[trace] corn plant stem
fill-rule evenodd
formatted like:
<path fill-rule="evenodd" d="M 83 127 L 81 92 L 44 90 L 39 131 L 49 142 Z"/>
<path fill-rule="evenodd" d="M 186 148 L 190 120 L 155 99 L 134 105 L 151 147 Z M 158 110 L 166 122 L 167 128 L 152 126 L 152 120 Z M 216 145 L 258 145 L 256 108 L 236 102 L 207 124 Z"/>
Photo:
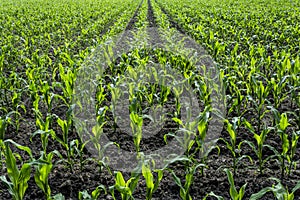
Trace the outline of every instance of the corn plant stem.
<path fill-rule="evenodd" d="M 283 182 L 284 177 L 285 165 L 285 157 L 283 154 L 281 157 L 282 162 L 281 165 L 282 163 L 281 170 L 281 179 Z"/>

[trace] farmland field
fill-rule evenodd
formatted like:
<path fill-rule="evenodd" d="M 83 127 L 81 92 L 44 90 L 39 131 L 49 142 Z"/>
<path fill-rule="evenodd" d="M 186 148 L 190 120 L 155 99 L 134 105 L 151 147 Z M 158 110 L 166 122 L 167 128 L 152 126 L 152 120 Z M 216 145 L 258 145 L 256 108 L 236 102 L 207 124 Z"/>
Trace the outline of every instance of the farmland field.
<path fill-rule="evenodd" d="M 300 129 L 300 0 L 222 0 L 122 0 L 0 0 L 0 200 L 63 199 L 123 199 L 163 199 L 167 200 L 230 199 L 237 200 L 274 199 L 285 200 L 300 199 L 300 147 L 298 143 Z"/>

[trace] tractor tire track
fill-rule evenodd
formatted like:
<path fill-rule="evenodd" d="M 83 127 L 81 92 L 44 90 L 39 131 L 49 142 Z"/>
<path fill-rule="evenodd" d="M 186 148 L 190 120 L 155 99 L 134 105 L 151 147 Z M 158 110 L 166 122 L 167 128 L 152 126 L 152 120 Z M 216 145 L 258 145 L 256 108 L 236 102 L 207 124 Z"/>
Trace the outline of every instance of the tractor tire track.
<path fill-rule="evenodd" d="M 144 1 L 145 0 L 141 0 L 140 4 L 137 7 L 137 8 L 134 13 L 132 17 L 129 21 L 125 28 L 123 33 L 121 34 L 120 38 L 118 38 L 117 44 L 117 48 L 113 49 L 114 53 L 114 55 L 118 55 L 117 51 L 118 52 L 121 49 L 128 49 L 128 47 L 127 42 L 132 40 L 134 38 L 134 34 L 133 33 L 135 28 L 135 24 L 138 20 L 138 16 L 140 11 L 140 9 Z M 118 57 L 117 62 L 119 62 L 120 57 L 119 59 Z"/>
<path fill-rule="evenodd" d="M 138 21 L 137 17 L 139 13 L 141 7 L 144 1 L 145 0 L 142 0 L 135 11 L 134 15 L 133 16 L 128 23 L 125 29 L 125 31 L 131 30 L 134 29 L 134 24 Z"/>
<path fill-rule="evenodd" d="M 157 47 L 161 46 L 162 43 L 160 35 L 157 30 L 158 24 L 157 26 L 156 20 L 153 9 L 151 2 L 151 0 L 148 0 L 148 11 L 147 18 L 149 22 L 148 33 L 150 39 L 149 43 L 150 41 L 151 46 L 157 46 Z"/>
<path fill-rule="evenodd" d="M 167 16 L 168 20 L 170 23 L 170 28 L 174 28 L 182 34 L 184 35 L 188 35 L 186 31 L 176 22 L 166 10 L 162 7 L 160 3 L 156 2 L 158 1 L 156 0 L 155 1 L 158 5 L 162 12 Z"/>

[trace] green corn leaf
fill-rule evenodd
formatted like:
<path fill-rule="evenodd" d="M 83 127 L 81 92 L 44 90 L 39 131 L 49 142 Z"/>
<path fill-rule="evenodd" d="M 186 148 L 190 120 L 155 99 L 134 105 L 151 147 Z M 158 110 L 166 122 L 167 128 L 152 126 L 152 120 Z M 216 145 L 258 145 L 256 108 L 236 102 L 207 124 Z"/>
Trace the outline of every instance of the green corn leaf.
<path fill-rule="evenodd" d="M 181 121 L 179 118 L 174 117 L 174 118 L 171 119 L 180 125 L 183 125 L 182 119 Z"/>
<path fill-rule="evenodd" d="M 255 129 L 254 128 L 247 120 L 243 120 L 243 122 L 246 126 L 251 132 L 251 133 L 255 133 Z"/>
<path fill-rule="evenodd" d="M 143 163 L 142 169 L 142 173 L 146 181 L 146 185 L 148 189 L 149 188 L 151 190 L 153 190 L 154 186 L 153 180 L 153 176 L 150 168 L 144 164 Z"/>
<path fill-rule="evenodd" d="M 235 143 L 236 139 L 236 134 L 234 130 L 233 129 L 233 125 L 227 120 L 226 119 L 227 124 L 227 128 L 226 129 L 230 136 L 231 140 Z"/>
<path fill-rule="evenodd" d="M 31 169 L 31 165 L 27 163 L 25 163 L 21 168 L 20 173 L 18 179 L 18 183 L 17 187 L 18 187 L 19 196 L 22 200 L 25 194 L 25 192 L 28 187 L 28 182 L 30 178 Z"/>
<path fill-rule="evenodd" d="M 276 198 L 279 200 L 284 199 L 284 196 L 288 194 L 288 192 L 285 187 L 281 184 L 279 180 L 278 181 L 277 179 L 278 183 L 275 187 L 274 186 L 271 190 Z"/>
<path fill-rule="evenodd" d="M 130 193 L 129 193 L 131 196 L 137 186 L 139 179 L 139 175 L 135 175 L 135 176 L 130 178 L 127 182 L 127 184 L 126 184 L 129 189 Z"/>
<path fill-rule="evenodd" d="M 173 170 L 171 171 L 172 175 L 172 176 L 176 184 L 182 189 L 183 189 L 183 186 L 182 186 L 180 178 L 175 174 Z"/>
<path fill-rule="evenodd" d="M 163 170 L 158 170 L 157 173 L 157 179 L 154 186 L 153 191 L 154 191 L 158 188 L 159 184 L 161 181 L 163 177 Z"/>
<path fill-rule="evenodd" d="M 58 194 L 57 194 L 51 198 L 53 198 L 53 200 L 65 200 L 65 197 L 60 193 Z"/>
<path fill-rule="evenodd" d="M 67 130 L 67 124 L 66 120 L 63 120 L 59 118 L 57 120 L 58 125 L 61 127 L 63 132 L 65 133 Z"/>
<path fill-rule="evenodd" d="M 1 119 L 0 117 L 0 140 L 3 140 L 5 135 L 6 125 L 6 120 L 5 119 Z"/>
<path fill-rule="evenodd" d="M 283 134 L 283 142 L 282 140 L 283 144 L 282 145 L 283 149 L 283 153 L 284 155 L 288 152 L 290 144 L 289 145 L 288 134 Z"/>
<path fill-rule="evenodd" d="M 38 165 L 36 169 L 36 174 L 35 172 L 34 178 L 36 183 L 43 191 L 46 195 L 50 196 L 51 192 L 51 191 L 50 187 L 48 183 L 48 178 L 53 166 L 51 162 L 52 162 L 52 160 L 54 153 L 50 152 L 46 157 L 46 159 L 47 163 L 43 163 Z"/>
<path fill-rule="evenodd" d="M 104 185 L 102 185 L 98 186 L 94 191 L 92 191 L 91 195 L 92 199 L 93 199 L 97 200 L 99 197 L 101 193 L 101 191 L 104 191 L 105 195 L 107 193 L 106 189 Z"/>
<path fill-rule="evenodd" d="M 284 199 L 290 200 L 294 200 L 294 194 L 292 193 L 290 194 L 286 194 L 288 195 L 284 196 Z"/>
<path fill-rule="evenodd" d="M 249 200 L 257 200 L 261 198 L 267 193 L 271 191 L 273 189 L 271 187 L 267 187 L 262 189 L 259 191 L 260 192 L 251 195 Z"/>
<path fill-rule="evenodd" d="M 298 181 L 298 182 L 294 187 L 292 190 L 292 193 L 295 193 L 300 187 L 300 181 Z"/>
<path fill-rule="evenodd" d="M 238 193 L 235 187 L 233 176 L 229 169 L 225 169 L 224 171 L 226 172 L 228 179 L 228 180 L 230 184 L 230 195 L 232 199 L 236 199 L 236 198 L 238 195 Z"/>
<path fill-rule="evenodd" d="M 117 185 L 125 187 L 126 185 L 125 181 L 121 172 L 117 172 L 116 177 L 116 183 Z"/>
<path fill-rule="evenodd" d="M 33 156 L 30 148 L 26 146 L 23 146 L 17 143 L 10 139 L 8 139 L 3 142 L 7 143 L 11 143 L 12 144 L 19 149 L 24 151 L 28 153 L 28 154 L 33 160 Z"/>
<path fill-rule="evenodd" d="M 242 200 L 245 193 L 245 189 L 247 185 L 247 183 L 245 184 L 240 188 L 239 193 L 239 200 Z"/>
<path fill-rule="evenodd" d="M 86 200 L 87 199 L 92 200 L 91 194 L 90 196 L 86 190 L 83 191 L 81 192 L 82 191 L 79 192 L 78 197 L 79 200 Z"/>
<path fill-rule="evenodd" d="M 193 176 L 195 175 L 191 173 L 187 173 L 185 177 L 186 178 L 184 188 L 186 188 L 186 189 L 190 188 L 191 185 L 193 181 Z"/>
<path fill-rule="evenodd" d="M 217 198 L 217 200 L 223 200 L 225 199 L 221 196 L 214 194 L 214 192 L 211 192 L 207 195 L 206 196 L 203 200 L 206 200 L 207 197 L 210 196 Z"/>
<path fill-rule="evenodd" d="M 260 136 L 256 134 L 254 134 L 254 138 L 256 139 L 257 143 L 258 146 L 262 145 L 262 141 L 263 143 L 261 136 Z"/>
<path fill-rule="evenodd" d="M 16 160 L 15 157 L 12 152 L 8 144 L 6 142 L 6 147 L 5 145 L 6 151 L 5 155 L 6 159 L 6 166 L 8 175 L 14 186 L 17 185 L 17 181 L 19 177 L 20 172 L 19 171 L 16 164 Z"/>
<path fill-rule="evenodd" d="M 285 131 L 286 129 L 290 124 L 288 123 L 287 114 L 286 113 L 282 113 L 281 116 L 279 124 L 279 127 L 281 131 Z"/>
<path fill-rule="evenodd" d="M 14 195 L 13 184 L 7 180 L 6 176 L 5 175 L 1 175 L 3 176 L 0 176 L 0 180 L 8 187 L 8 190 L 10 194 Z"/>

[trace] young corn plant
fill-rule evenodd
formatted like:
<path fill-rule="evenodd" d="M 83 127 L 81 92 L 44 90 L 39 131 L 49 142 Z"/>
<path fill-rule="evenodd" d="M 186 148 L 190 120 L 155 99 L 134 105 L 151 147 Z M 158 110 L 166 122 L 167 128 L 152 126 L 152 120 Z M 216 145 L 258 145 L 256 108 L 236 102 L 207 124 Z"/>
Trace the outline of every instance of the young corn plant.
<path fill-rule="evenodd" d="M 291 143 L 290 151 L 288 155 L 287 156 L 287 160 L 289 164 L 289 165 L 288 169 L 287 167 L 288 175 L 291 175 L 292 169 L 293 165 L 295 170 L 297 162 L 296 160 L 295 162 L 295 156 L 297 151 L 295 150 L 297 150 L 297 146 L 300 135 L 300 131 L 296 131 L 295 133 L 295 130 L 292 134 Z"/>
<path fill-rule="evenodd" d="M 259 171 L 262 175 L 263 173 L 263 167 L 266 161 L 273 157 L 275 156 L 268 156 L 265 160 L 263 157 L 263 148 L 265 147 L 269 147 L 270 149 L 274 149 L 265 143 L 266 137 L 267 135 L 271 130 L 272 129 L 265 126 L 264 127 L 260 134 L 257 134 L 253 126 L 245 119 L 244 118 L 243 122 L 246 126 L 249 131 L 254 135 L 254 139 L 256 140 L 256 146 L 253 142 L 246 140 L 243 142 L 249 145 L 255 153 L 259 160 Z"/>
<path fill-rule="evenodd" d="M 290 139 L 289 141 L 289 136 L 286 132 L 287 127 L 291 125 L 288 122 L 287 113 L 284 113 L 280 114 L 279 111 L 272 107 L 270 107 L 271 111 L 273 112 L 274 118 L 274 122 L 277 132 L 281 139 L 282 150 L 281 154 L 277 149 L 273 148 L 271 149 L 275 154 L 278 158 L 278 160 L 281 164 L 282 172 L 282 178 L 284 174 L 285 169 L 287 171 L 288 175 L 290 175 L 292 168 L 292 166 L 296 167 L 296 163 L 294 159 L 296 153 L 300 132 L 298 131 L 293 131 Z M 284 165 L 286 160 L 288 163 L 288 167 Z"/>
<path fill-rule="evenodd" d="M 7 128 L 8 124 L 12 123 L 11 122 L 11 119 L 7 114 L 6 117 L 2 118 L 1 116 L 0 119 L 0 141 L 5 139 L 5 135 Z"/>
<path fill-rule="evenodd" d="M 31 137 L 30 139 L 31 141 L 33 137 L 37 135 L 40 135 L 42 143 L 42 147 L 45 155 L 47 154 L 46 150 L 47 150 L 49 134 L 50 135 L 54 136 L 54 132 L 51 128 L 50 130 L 50 126 L 54 117 L 55 116 L 51 114 L 47 114 L 47 115 L 45 118 L 39 109 L 39 104 L 40 98 L 37 94 L 35 97 L 35 101 L 33 103 L 33 110 L 35 114 L 35 122 L 38 129 Z"/>
<path fill-rule="evenodd" d="M 21 97 L 21 92 L 15 92 L 14 90 L 12 98 L 11 101 L 12 99 L 12 103 L 14 110 L 10 113 L 13 114 L 14 114 L 14 124 L 16 128 L 16 132 L 18 132 L 20 124 L 19 121 L 20 123 L 20 117 L 21 115 L 19 111 L 20 107 L 26 114 L 26 109 L 24 105 L 22 103 L 21 105 L 20 95 Z"/>
<path fill-rule="evenodd" d="M 43 155 L 43 153 L 42 151 L 41 160 L 45 162 L 41 163 L 40 163 L 35 166 L 36 170 L 34 177 L 34 179 L 37 185 L 44 193 L 47 200 L 52 200 L 51 195 L 51 190 L 50 186 L 48 182 L 48 178 L 53 166 L 52 161 L 52 159 L 54 154 L 55 153 L 51 152 L 47 155 Z"/>
<path fill-rule="evenodd" d="M 51 113 L 52 107 L 52 105 L 54 98 L 56 95 L 51 92 L 51 89 L 48 82 L 46 81 L 41 81 L 39 85 L 39 90 L 42 94 L 43 96 L 42 98 L 45 102 L 47 106 L 47 113 Z"/>
<path fill-rule="evenodd" d="M 299 76 L 296 75 L 299 74 L 300 70 L 299 71 L 300 65 L 300 61 L 299 57 L 297 57 L 294 63 L 293 67 L 291 67 L 290 71 L 290 78 L 291 86 L 290 84 L 289 88 L 291 95 L 292 98 L 291 105 L 289 106 L 293 107 L 294 105 L 298 105 L 299 108 L 300 104 L 300 100 L 299 93 L 300 88 L 299 83 Z"/>
<path fill-rule="evenodd" d="M 69 132 L 72 125 L 72 114 L 74 106 L 73 104 L 68 110 L 66 114 L 66 120 L 59 118 L 57 120 L 58 125 L 60 126 L 62 130 L 62 134 L 63 138 L 58 137 L 57 134 L 53 134 L 53 136 L 57 142 L 58 141 L 66 150 L 67 154 L 67 162 L 70 167 L 70 168 L 73 172 L 73 162 L 71 158 L 72 156 L 72 149 L 69 142 Z"/>
<path fill-rule="evenodd" d="M 230 142 L 226 141 L 224 138 L 220 138 L 220 140 L 224 141 L 226 145 L 226 146 L 230 151 L 233 157 L 233 175 L 235 176 L 238 164 L 242 159 L 247 158 L 252 162 L 252 158 L 246 155 L 240 156 L 242 142 L 241 141 L 238 145 L 236 139 L 238 130 L 241 124 L 241 119 L 237 117 L 234 117 L 232 121 L 232 124 L 230 121 L 226 119 L 225 122 L 227 124 L 227 128 L 226 129 L 229 134 L 230 138 Z"/>
<path fill-rule="evenodd" d="M 110 83 L 109 88 L 111 92 L 111 100 L 112 104 L 110 108 L 114 117 L 114 123 L 113 128 L 114 126 L 114 131 L 116 130 L 117 126 L 117 120 L 116 111 L 118 99 L 121 97 L 121 92 L 120 88 L 115 86 L 112 83 L 111 85 Z"/>
<path fill-rule="evenodd" d="M 5 134 L 7 130 L 9 124 L 10 125 L 14 125 L 12 126 L 16 127 L 16 133 L 18 128 L 18 127 L 20 124 L 18 120 L 15 120 L 16 116 L 16 115 L 20 115 L 20 113 L 15 111 L 11 111 L 4 116 L 0 116 L 0 140 L 4 140 L 5 138 Z M 4 108 L 0 108 L 0 110 L 4 110 L 5 113 L 8 111 Z"/>
<path fill-rule="evenodd" d="M 226 172 L 228 180 L 230 184 L 230 188 L 229 193 L 232 200 L 242 200 L 244 196 L 245 192 L 245 189 L 247 185 L 247 183 L 242 186 L 239 190 L 238 192 L 237 189 L 236 189 L 233 176 L 230 170 L 228 169 L 223 170 Z M 210 192 L 210 193 L 206 195 L 206 197 L 202 200 L 206 200 L 207 197 L 210 196 L 217 198 L 219 200 L 223 200 L 225 199 L 221 196 L 217 195 L 212 192 Z"/>
<path fill-rule="evenodd" d="M 85 164 L 87 160 L 84 159 L 84 149 L 86 144 L 90 142 L 90 140 L 88 140 L 84 142 L 80 139 L 81 140 L 77 139 L 75 139 L 70 142 L 71 153 L 71 157 L 74 158 L 78 158 L 79 156 L 80 164 L 80 169 L 83 170 L 84 164 Z"/>
<path fill-rule="evenodd" d="M 85 190 L 81 192 L 79 192 L 78 197 L 79 200 L 95 200 L 99 199 L 100 196 L 102 191 L 104 191 L 104 194 L 108 194 L 107 193 L 106 189 L 104 185 L 99 185 L 95 190 L 94 189 L 90 195 L 86 190 Z"/>
<path fill-rule="evenodd" d="M 147 186 L 146 193 L 146 200 L 151 200 L 152 198 L 153 193 L 156 191 L 163 177 L 163 170 L 160 169 L 156 170 L 157 174 L 157 177 L 155 181 L 154 182 L 154 177 L 150 167 L 149 164 L 143 163 L 142 168 L 142 174 L 146 181 L 146 188 Z"/>
<path fill-rule="evenodd" d="M 140 116 L 134 112 L 131 112 L 130 115 L 130 121 L 131 119 L 130 125 L 132 129 L 134 143 L 136 150 L 137 153 L 140 152 L 140 144 L 142 137 L 142 131 L 143 121 L 143 117 Z"/>
<path fill-rule="evenodd" d="M 31 139 L 30 137 L 31 143 L 33 138 L 33 137 L 39 134 L 41 138 L 43 153 L 43 155 L 47 155 L 47 148 L 48 144 L 49 136 L 53 136 L 55 134 L 53 130 L 48 130 L 48 128 L 44 129 L 46 130 L 38 130 L 32 134 Z M 48 121 L 47 118 L 46 121 Z"/>
<path fill-rule="evenodd" d="M 264 117 L 268 111 L 269 110 L 265 109 L 265 105 L 268 101 L 267 98 L 270 92 L 271 88 L 268 84 L 266 87 L 264 86 L 262 81 L 258 81 L 253 77 L 251 78 L 252 82 L 251 85 L 247 85 L 247 94 L 248 92 L 247 98 L 253 105 L 256 112 L 258 116 L 257 119 L 257 127 L 256 132 L 259 133 L 261 128 L 262 122 L 262 121 Z M 249 90 L 252 90 L 252 96 L 248 94 L 251 93 Z M 248 89 L 251 88 L 253 89 Z M 253 92 L 254 90 L 254 94 Z"/>
<path fill-rule="evenodd" d="M 132 113 L 132 112 L 136 113 L 141 114 L 142 110 L 141 104 L 142 100 L 142 93 L 140 89 L 140 82 L 136 87 L 134 82 L 130 82 L 132 83 L 129 83 L 129 103 L 130 101 L 129 108 L 129 112 Z"/>
<path fill-rule="evenodd" d="M 100 87 L 99 85 L 96 95 L 97 105 L 97 110 L 99 110 L 101 105 L 103 105 L 103 103 L 106 99 L 107 101 L 107 94 L 105 93 L 105 89 L 100 83 Z M 116 99 L 115 97 L 113 98 L 112 96 L 112 100 L 114 103 L 114 107 L 116 103 Z M 112 91 L 112 93 L 117 93 L 114 91 Z"/>
<path fill-rule="evenodd" d="M 175 117 L 179 118 L 181 111 L 180 96 L 183 92 L 183 87 L 174 87 L 173 90 L 175 97 L 175 102 L 176 108 Z"/>
<path fill-rule="evenodd" d="M 113 142 L 109 142 L 103 146 L 99 143 L 101 137 L 103 133 L 103 127 L 106 123 L 107 122 L 100 123 L 98 122 L 102 121 L 106 110 L 103 110 L 102 114 L 97 117 L 98 124 L 92 128 L 93 137 L 92 135 L 90 139 L 90 140 L 93 144 L 97 152 L 96 152 L 98 155 L 97 161 L 100 166 L 100 171 L 105 167 L 111 174 L 110 169 L 105 161 L 104 153 L 105 151 L 108 147 L 109 146 L 114 144 Z M 102 120 L 98 119 L 101 118 L 102 118 Z"/>
<path fill-rule="evenodd" d="M 31 150 L 27 147 L 22 146 L 10 140 L 6 140 L 5 142 L 2 142 L 2 147 L 1 147 L 4 153 L 5 157 L 5 161 L 7 172 L 7 174 L 9 179 L 8 181 L 5 175 L 4 175 L 0 177 L 0 179 L 7 187 L 9 192 L 12 196 L 12 200 L 22 200 L 28 187 L 28 182 L 30 178 L 31 170 L 32 163 L 26 163 L 22 164 L 21 169 L 18 169 L 17 163 L 16 161 L 16 157 L 20 157 L 21 156 L 17 154 L 13 154 L 13 153 L 9 145 L 9 142 L 13 144 L 18 148 L 27 152 L 30 156 L 32 158 Z"/>
<path fill-rule="evenodd" d="M 237 114 L 237 116 L 241 117 L 245 113 L 247 109 L 244 109 L 243 103 L 247 100 L 245 96 L 243 95 L 241 90 L 240 87 L 235 84 L 234 81 L 230 81 L 230 87 L 228 88 L 233 88 L 232 94 L 236 95 L 231 97 L 232 101 L 232 105 L 229 110 L 228 113 L 229 114 L 236 110 Z"/>
<path fill-rule="evenodd" d="M 137 186 L 138 180 L 139 182 L 140 174 L 138 173 L 133 173 L 132 172 L 131 177 L 126 183 L 123 176 L 123 174 L 119 171 L 118 171 L 115 176 L 115 185 L 109 187 L 110 192 L 114 200 L 116 200 L 115 193 L 115 188 L 121 195 L 122 200 L 127 200 L 131 199 L 132 200 L 134 199 L 133 194 L 133 193 Z"/>
<path fill-rule="evenodd" d="M 206 161 L 209 154 L 213 149 L 217 149 L 219 154 L 220 152 L 220 148 L 210 142 L 214 142 L 212 141 L 207 141 L 206 135 L 207 135 L 208 128 L 208 124 L 210 119 L 210 111 L 211 107 L 210 106 L 206 106 L 204 110 L 200 115 L 200 119 L 198 123 L 197 128 L 198 132 L 196 134 L 195 138 L 191 144 L 191 145 L 196 144 L 196 147 L 194 151 L 188 156 L 194 161 L 196 161 L 195 157 L 197 153 L 199 154 L 198 158 L 199 158 L 201 163 L 206 164 Z M 202 177 L 203 175 L 204 177 L 204 167 L 200 167 Z"/>
<path fill-rule="evenodd" d="M 271 187 L 267 187 L 262 189 L 257 193 L 251 195 L 250 200 L 257 200 L 263 197 L 266 193 L 271 192 L 273 193 L 274 197 L 276 197 L 277 200 L 293 200 L 295 199 L 295 195 L 294 194 L 300 187 L 300 181 L 295 185 L 291 192 L 289 192 L 287 188 L 282 185 L 279 179 L 273 178 L 270 179 L 277 181 L 277 185 Z"/>
<path fill-rule="evenodd" d="M 65 69 L 62 64 L 59 64 L 59 74 L 61 79 L 63 83 L 63 84 L 61 87 L 63 91 L 65 100 L 68 104 L 67 107 L 71 106 L 72 99 L 74 94 L 74 87 L 76 79 L 76 71 L 73 72 L 71 69 Z M 73 62 L 69 56 L 69 55 L 67 56 L 69 63 L 73 63 Z"/>
<path fill-rule="evenodd" d="M 273 96 L 274 104 L 275 109 L 278 109 L 280 105 L 287 97 L 287 96 L 284 92 L 284 88 L 286 87 L 287 83 L 288 76 L 284 76 L 281 80 L 277 81 L 275 78 L 271 78 L 270 82 L 268 83 L 272 86 L 269 86 L 272 88 L 273 92 L 272 91 Z"/>
<path fill-rule="evenodd" d="M 238 192 L 237 190 L 234 183 L 234 179 L 232 174 L 230 170 L 229 169 L 225 169 L 226 175 L 227 173 L 228 180 L 230 184 L 230 192 L 229 192 L 232 199 L 233 200 L 242 200 L 245 193 L 245 189 L 247 185 L 247 183 L 242 186 Z"/>
<path fill-rule="evenodd" d="M 282 144 L 282 151 L 280 155 L 279 159 L 281 163 L 281 179 L 283 179 L 285 170 L 285 163 L 287 158 L 288 152 L 290 148 L 290 143 L 288 138 L 288 134 L 286 131 L 287 128 L 290 124 L 289 125 L 287 115 L 286 113 L 282 113 L 280 117 L 280 121 L 278 125 L 277 126 L 277 130 L 281 140 Z"/>
<path fill-rule="evenodd" d="M 183 137 L 182 134 L 179 136 L 176 134 L 172 133 L 168 133 L 164 135 L 164 140 L 167 145 L 167 137 L 170 136 L 175 138 L 180 144 L 183 148 L 187 150 L 187 154 L 190 159 L 193 159 L 194 155 L 195 154 L 190 154 L 190 149 L 191 151 L 193 144 L 194 146 L 195 141 L 193 138 L 194 135 L 196 131 L 197 121 L 189 122 L 184 123 L 182 120 L 176 117 L 175 117 L 171 119 L 181 126 L 179 131 L 183 132 Z"/>
<path fill-rule="evenodd" d="M 192 200 L 192 197 L 190 193 L 190 188 L 192 185 L 194 180 L 194 176 L 197 171 L 198 168 L 200 167 L 204 167 L 205 165 L 201 163 L 200 164 L 194 163 L 190 160 L 190 162 L 193 164 L 188 163 L 186 164 L 188 165 L 185 174 L 185 181 L 184 185 L 178 176 L 177 176 L 173 170 L 169 169 L 168 170 L 170 171 L 175 182 L 180 188 L 180 195 L 181 199 L 186 200 Z"/>
<path fill-rule="evenodd" d="M 153 106 L 154 102 L 155 98 L 156 100 L 158 96 L 157 96 L 156 92 L 158 88 L 158 84 L 150 84 L 149 86 L 148 93 L 143 95 L 145 96 L 148 103 L 150 107 Z M 155 83 L 159 83 L 157 82 L 159 81 L 157 69 L 155 67 L 151 67 L 149 70 L 149 78 L 148 78 L 149 80 L 153 79 Z"/>

